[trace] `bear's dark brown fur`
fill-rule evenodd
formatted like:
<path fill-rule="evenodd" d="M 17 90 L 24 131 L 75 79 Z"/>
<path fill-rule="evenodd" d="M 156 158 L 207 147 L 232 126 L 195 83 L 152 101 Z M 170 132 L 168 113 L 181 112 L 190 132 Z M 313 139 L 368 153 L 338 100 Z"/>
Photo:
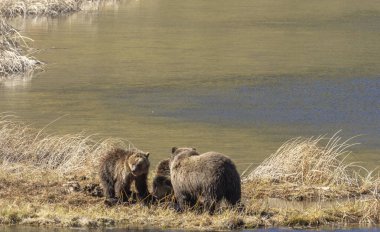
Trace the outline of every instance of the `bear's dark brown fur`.
<path fill-rule="evenodd" d="M 167 159 L 160 161 L 160 162 L 157 166 L 156 170 L 156 174 L 153 180 L 153 195 L 157 200 L 170 199 L 173 194 L 173 188 L 171 183 L 170 174 L 169 159 Z"/>
<path fill-rule="evenodd" d="M 107 200 L 111 202 L 120 201 L 118 202 L 128 201 L 132 194 L 130 187 L 133 181 L 135 182 L 135 186 L 140 199 L 145 199 L 149 194 L 147 183 L 147 179 L 150 163 L 148 158 L 150 154 L 134 149 L 127 150 L 119 149 L 113 149 L 104 156 L 100 164 L 100 178 L 104 191 Z"/>
<path fill-rule="evenodd" d="M 241 200 L 241 186 L 240 177 L 233 162 L 229 158 L 222 154 L 215 152 L 209 152 L 202 154 L 197 153 L 193 148 L 174 148 L 172 150 L 172 157 L 170 160 L 170 168 L 171 180 L 175 196 L 181 210 L 188 207 L 193 207 L 197 205 L 201 206 L 201 208 L 210 212 L 214 211 L 216 206 L 223 198 L 232 205 L 236 205 Z"/>

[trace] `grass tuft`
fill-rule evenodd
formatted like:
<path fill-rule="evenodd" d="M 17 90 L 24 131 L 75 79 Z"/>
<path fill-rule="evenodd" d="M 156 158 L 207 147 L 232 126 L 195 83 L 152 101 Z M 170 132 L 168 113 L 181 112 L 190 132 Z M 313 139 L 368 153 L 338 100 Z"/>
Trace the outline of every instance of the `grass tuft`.
<path fill-rule="evenodd" d="M 92 9 L 100 7 L 101 3 L 106 2 L 115 2 L 118 0 L 4 0 L 0 2 L 0 14 L 5 17 L 30 16 L 43 16 L 56 17 L 56 16 L 68 14 L 80 11 L 83 9 Z"/>
<path fill-rule="evenodd" d="M 378 183 L 372 174 L 364 168 L 354 163 L 346 163 L 347 158 L 352 153 L 348 149 L 354 145 L 348 142 L 352 139 L 344 141 L 336 134 L 330 138 L 323 136 L 315 138 L 294 138 L 284 143 L 277 151 L 262 162 L 259 166 L 252 170 L 245 171 L 243 181 L 253 189 L 256 189 L 255 193 L 258 195 L 301 200 L 315 198 L 337 198 L 355 196 L 363 194 L 368 194 L 372 192 L 377 192 Z"/>
<path fill-rule="evenodd" d="M 30 78 L 34 70 L 42 69 L 42 63 L 27 53 L 30 49 L 27 42 L 32 41 L 31 39 L 23 36 L 14 28 L 5 21 L 5 18 L 10 18 L 20 16 L 45 16 L 54 17 L 79 11 L 83 9 L 90 9 L 92 10 L 99 9 L 107 3 L 114 3 L 119 0 L 2 0 L 0 3 L 0 81 L 2 80 L 20 78 Z"/>
<path fill-rule="evenodd" d="M 29 76 L 35 69 L 40 68 L 42 63 L 37 60 L 31 56 L 25 55 L 28 46 L 26 41 L 31 40 L 28 38 L 20 35 L 18 31 L 7 23 L 4 19 L 0 18 L 0 80 L 4 79 L 8 79 L 13 77 L 16 75 Z"/>
<path fill-rule="evenodd" d="M 45 171 L 53 172 L 60 175 L 66 175 L 74 173 L 91 173 L 95 170 L 100 156 L 104 154 L 113 147 L 120 147 L 124 148 L 132 146 L 119 139 L 109 139 L 97 140 L 93 139 L 91 135 L 85 135 L 84 133 L 60 135 L 48 134 L 41 130 L 36 129 L 17 120 L 14 116 L 6 115 L 0 115 L 0 154 L 1 168 L 6 169 L 12 173 L 38 172 Z"/>

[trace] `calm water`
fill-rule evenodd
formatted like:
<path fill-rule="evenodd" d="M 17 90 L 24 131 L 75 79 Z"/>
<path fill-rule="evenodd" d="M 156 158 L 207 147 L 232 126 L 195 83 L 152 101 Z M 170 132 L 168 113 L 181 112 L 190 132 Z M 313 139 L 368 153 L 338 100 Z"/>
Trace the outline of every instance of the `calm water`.
<path fill-rule="evenodd" d="M 235 160 L 240 170 L 245 169 L 251 162 L 258 163 L 279 147 L 281 143 L 293 137 L 326 134 L 332 134 L 341 129 L 345 138 L 362 134 L 356 141 L 363 143 L 355 148 L 354 160 L 368 162 L 370 167 L 379 165 L 380 139 L 380 0 L 281 0 L 244 0 L 234 1 L 200 0 L 182 1 L 160 0 L 133 0 L 106 7 L 101 12 L 90 12 L 52 19 L 40 19 L 18 20 L 13 23 L 26 35 L 34 39 L 34 46 L 42 50 L 34 56 L 47 62 L 46 71 L 38 74 L 30 81 L 0 83 L 0 112 L 10 111 L 36 126 L 44 126 L 58 117 L 65 116 L 47 129 L 51 133 L 74 133 L 82 130 L 105 137 L 114 136 L 128 139 L 138 147 L 152 153 L 153 163 L 167 155 L 172 146 L 192 146 L 201 151 L 216 150 L 229 155 Z"/>

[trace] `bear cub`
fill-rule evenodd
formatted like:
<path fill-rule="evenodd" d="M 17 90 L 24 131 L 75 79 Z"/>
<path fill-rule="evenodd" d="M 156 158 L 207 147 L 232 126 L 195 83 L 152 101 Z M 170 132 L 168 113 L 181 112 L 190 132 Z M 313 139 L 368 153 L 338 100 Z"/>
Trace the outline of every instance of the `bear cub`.
<path fill-rule="evenodd" d="M 172 147 L 172 156 L 170 160 L 170 168 L 171 180 L 176 200 L 181 211 L 182 210 L 189 207 L 200 206 L 200 209 L 208 212 L 213 213 L 218 203 L 224 198 L 230 205 L 236 205 L 240 202 L 241 196 L 241 187 L 240 176 L 232 160 L 220 153 L 216 152 L 209 152 L 200 154 L 193 148 L 180 148 Z"/>
<path fill-rule="evenodd" d="M 156 174 L 153 180 L 153 189 L 152 193 L 156 200 L 160 201 L 165 200 L 170 200 L 173 195 L 173 188 L 171 182 L 170 174 L 169 159 L 167 159 L 160 161 L 160 162 L 157 166 L 156 170 Z"/>
<path fill-rule="evenodd" d="M 149 194 L 147 183 L 147 179 L 150 163 L 148 158 L 150 154 L 136 149 L 131 149 L 125 150 L 117 148 L 107 153 L 102 159 L 100 163 L 100 171 L 99 171 L 101 183 L 106 197 L 105 203 L 111 205 L 117 202 L 124 202 L 130 200 L 128 199 L 132 196 L 131 185 L 133 181 L 137 190 L 139 199 L 146 199 Z"/>

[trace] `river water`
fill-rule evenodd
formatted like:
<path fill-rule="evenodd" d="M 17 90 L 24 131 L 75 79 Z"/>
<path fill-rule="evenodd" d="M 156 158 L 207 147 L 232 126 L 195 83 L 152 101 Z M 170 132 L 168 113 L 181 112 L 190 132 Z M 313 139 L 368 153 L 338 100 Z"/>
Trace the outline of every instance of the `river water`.
<path fill-rule="evenodd" d="M 192 146 L 201 151 L 216 150 L 231 156 L 241 172 L 251 163 L 257 164 L 274 151 L 285 141 L 293 137 L 326 134 L 332 135 L 339 130 L 344 138 L 361 134 L 355 141 L 362 144 L 355 147 L 353 160 L 366 162 L 368 167 L 379 166 L 380 139 L 380 0 L 281 0 L 242 0 L 236 1 L 200 0 L 182 1 L 160 0 L 124 0 L 117 4 L 105 6 L 100 12 L 84 12 L 52 19 L 19 19 L 12 22 L 25 35 L 34 40 L 33 46 L 41 50 L 33 56 L 47 63 L 45 71 L 37 74 L 29 81 L 0 82 L 0 112 L 12 112 L 28 123 L 41 128 L 57 118 L 63 117 L 46 129 L 50 133 L 74 133 L 82 131 L 104 137 L 114 136 L 127 139 L 141 149 L 151 152 L 153 163 L 167 156 L 172 146 Z"/>

